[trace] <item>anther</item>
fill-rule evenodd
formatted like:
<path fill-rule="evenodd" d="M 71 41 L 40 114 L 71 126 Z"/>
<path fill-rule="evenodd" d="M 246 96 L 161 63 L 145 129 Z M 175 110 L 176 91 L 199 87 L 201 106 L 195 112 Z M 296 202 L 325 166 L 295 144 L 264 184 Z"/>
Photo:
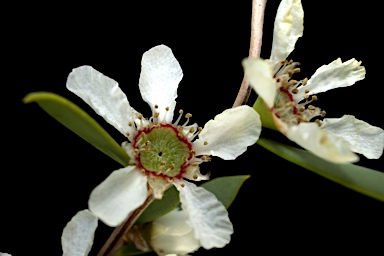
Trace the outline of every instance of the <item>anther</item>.
<path fill-rule="evenodd" d="M 168 110 L 171 108 L 167 107 L 165 109 L 166 111 L 170 111 Z"/>
<path fill-rule="evenodd" d="M 194 133 L 195 131 L 194 127 L 192 127 L 189 129 L 189 133 Z"/>
<path fill-rule="evenodd" d="M 321 111 L 321 115 L 320 113 L 321 117 L 324 117 L 326 115 L 326 111 L 322 110 L 324 111 Z"/>
<path fill-rule="evenodd" d="M 208 142 L 206 141 L 204 141 L 204 145 L 208 145 Z"/>
<path fill-rule="evenodd" d="M 308 108 L 310 110 L 315 110 L 315 107 L 313 105 L 309 105 Z"/>
<path fill-rule="evenodd" d="M 191 119 L 192 115 L 193 114 L 187 113 L 185 116 L 185 118 L 187 118 L 186 122 L 183 124 L 184 127 L 188 124 L 189 120 L 190 117 Z"/>
<path fill-rule="evenodd" d="M 193 178 L 195 180 L 199 177 L 196 175 L 194 175 Z"/>
<path fill-rule="evenodd" d="M 154 106 L 156 110 L 157 108 L 158 110 L 158 105 L 157 104 Z"/>
<path fill-rule="evenodd" d="M 306 88 L 305 93 L 309 93 L 309 90 L 307 89 Z"/>
<path fill-rule="evenodd" d="M 185 186 L 183 183 L 179 185 L 182 187 L 183 189 Z"/>
<path fill-rule="evenodd" d="M 315 95 L 313 95 L 312 98 L 313 101 L 317 101 L 318 99 L 319 98 Z"/>
<path fill-rule="evenodd" d="M 152 116 L 155 118 L 158 118 L 159 116 L 159 112 L 154 112 L 156 113 Z"/>
<path fill-rule="evenodd" d="M 307 84 L 308 80 L 308 78 L 304 78 L 302 81 L 302 85 L 305 86 Z"/>
<path fill-rule="evenodd" d="M 132 127 L 132 122 L 130 122 L 129 121 L 128 126 Z"/>
<path fill-rule="evenodd" d="M 172 163 L 169 167 L 169 169 L 173 170 L 175 167 L 174 163 L 173 165 Z"/>
<path fill-rule="evenodd" d="M 305 108 L 304 106 L 301 106 L 299 109 L 300 112 L 304 112 Z"/>
<path fill-rule="evenodd" d="M 293 95 L 294 94 L 297 94 L 298 93 L 298 89 L 296 88 L 292 90 Z"/>
<path fill-rule="evenodd" d="M 319 127 L 323 124 L 322 123 L 319 119 L 316 119 L 315 122 Z"/>

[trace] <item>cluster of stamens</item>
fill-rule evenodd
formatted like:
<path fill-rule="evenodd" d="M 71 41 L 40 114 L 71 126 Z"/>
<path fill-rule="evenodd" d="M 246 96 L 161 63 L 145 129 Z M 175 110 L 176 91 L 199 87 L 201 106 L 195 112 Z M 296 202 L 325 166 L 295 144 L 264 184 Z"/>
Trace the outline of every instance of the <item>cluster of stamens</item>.
<path fill-rule="evenodd" d="M 289 125 L 296 125 L 302 122 L 310 122 L 316 116 L 324 117 L 327 112 L 319 110 L 321 109 L 309 104 L 319 99 L 315 94 L 310 97 L 308 88 L 304 93 L 303 99 L 295 99 L 295 95 L 307 84 L 309 78 L 305 78 L 299 81 L 292 79 L 293 74 L 300 72 L 300 68 L 295 67 L 300 63 L 286 60 L 281 62 L 275 71 L 274 77 L 279 86 L 279 89 L 276 96 L 274 107 L 271 109 L 276 116 Z M 321 127 L 321 121 L 317 119 L 314 121 Z"/>
<path fill-rule="evenodd" d="M 194 125 L 188 125 L 192 114 L 189 113 L 185 114 L 186 121 L 181 126 L 179 123 L 184 113 L 183 109 L 179 111 L 179 117 L 171 125 L 165 121 L 169 108 L 167 106 L 165 114 L 160 121 L 160 115 L 157 104 L 155 105 L 153 114 L 148 121 L 140 114 L 138 114 L 135 121 L 127 124 L 134 132 L 131 137 L 129 133 L 126 134 L 130 141 L 131 149 L 129 153 L 131 157 L 130 164 L 135 165 L 148 175 L 153 175 L 162 177 L 167 179 L 171 179 L 175 178 L 179 179 L 183 177 L 185 173 L 192 172 L 193 179 L 197 179 L 199 172 L 197 167 L 200 163 L 210 161 L 211 157 L 204 155 L 198 158 L 195 151 L 192 146 L 192 142 L 203 129 Z M 209 145 L 206 141 L 202 144 Z"/>

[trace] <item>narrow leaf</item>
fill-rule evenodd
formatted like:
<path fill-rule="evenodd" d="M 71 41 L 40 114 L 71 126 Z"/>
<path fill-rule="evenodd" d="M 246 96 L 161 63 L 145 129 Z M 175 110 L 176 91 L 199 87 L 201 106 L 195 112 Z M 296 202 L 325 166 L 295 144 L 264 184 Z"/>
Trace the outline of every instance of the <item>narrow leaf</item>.
<path fill-rule="evenodd" d="M 318 157 L 307 151 L 279 143 L 267 139 L 261 138 L 256 142 L 261 146 L 287 160 L 311 171 L 351 189 L 363 194 L 379 200 L 384 201 L 384 173 L 379 171 L 352 164 L 337 164 L 329 162 Z"/>
<path fill-rule="evenodd" d="M 246 179 L 247 180 L 250 176 L 248 175 L 240 175 L 238 176 L 228 176 L 216 178 L 201 185 L 201 187 L 203 187 L 215 195 L 219 201 L 221 201 L 226 208 L 230 208 L 229 207 L 232 203 L 237 195 L 240 188 Z"/>
<path fill-rule="evenodd" d="M 162 199 L 160 200 L 154 200 L 145 210 L 140 216 L 136 222 L 136 224 L 140 224 L 152 221 L 160 217 L 173 210 L 180 202 L 179 197 L 179 193 L 176 188 L 173 186 L 167 190 L 165 191 Z"/>
<path fill-rule="evenodd" d="M 50 115 L 62 124 L 82 138 L 107 155 L 122 165 L 127 166 L 129 162 L 129 157 L 122 147 L 91 117 L 86 112 L 70 101 L 65 98 L 53 93 L 47 92 L 36 92 L 26 95 L 23 99 L 23 103 L 28 103 L 35 102 Z"/>

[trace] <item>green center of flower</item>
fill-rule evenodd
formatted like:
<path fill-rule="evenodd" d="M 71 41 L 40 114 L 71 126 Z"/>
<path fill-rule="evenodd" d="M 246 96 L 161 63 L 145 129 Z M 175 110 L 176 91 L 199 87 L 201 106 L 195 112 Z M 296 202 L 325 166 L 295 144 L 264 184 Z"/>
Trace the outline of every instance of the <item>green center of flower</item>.
<path fill-rule="evenodd" d="M 135 149 L 141 151 L 137 156 L 138 164 L 148 172 L 152 172 L 158 175 L 164 175 L 170 177 L 175 177 L 188 165 L 187 162 L 191 157 L 191 153 L 192 145 L 186 137 L 179 133 L 176 127 L 168 124 L 163 124 L 143 129 L 139 132 L 134 145 Z"/>

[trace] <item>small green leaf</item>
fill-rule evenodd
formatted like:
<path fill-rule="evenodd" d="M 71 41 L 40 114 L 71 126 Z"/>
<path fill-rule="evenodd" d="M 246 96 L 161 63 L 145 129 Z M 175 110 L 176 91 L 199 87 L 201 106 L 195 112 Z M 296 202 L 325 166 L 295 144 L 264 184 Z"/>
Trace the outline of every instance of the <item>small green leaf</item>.
<path fill-rule="evenodd" d="M 201 185 L 201 187 L 203 187 L 215 195 L 219 201 L 221 201 L 226 208 L 229 208 L 236 196 L 240 188 L 246 179 L 247 180 L 250 176 L 248 175 L 240 175 L 238 176 L 228 176 L 216 178 Z"/>
<path fill-rule="evenodd" d="M 177 207 L 180 202 L 179 199 L 179 193 L 176 188 L 173 186 L 167 190 L 165 191 L 163 196 L 161 200 L 154 200 L 145 210 L 140 216 L 136 222 L 136 224 L 140 224 L 152 221 L 162 216 L 171 211 L 176 207 Z"/>
<path fill-rule="evenodd" d="M 352 164 L 337 164 L 329 162 L 318 157 L 307 151 L 289 146 L 266 139 L 260 138 L 257 142 L 258 144 L 272 152 L 289 161 L 314 172 L 322 176 L 358 192 L 379 200 L 384 201 L 384 173 L 379 171 Z"/>
<path fill-rule="evenodd" d="M 262 123 L 262 126 L 267 128 L 272 129 L 277 131 L 278 130 L 275 125 L 272 114 L 271 113 L 264 102 L 261 97 L 258 97 L 253 107 L 260 116 L 260 119 Z"/>
<path fill-rule="evenodd" d="M 47 92 L 36 92 L 26 95 L 23 99 L 23 103 L 28 103 L 35 102 L 49 114 L 62 124 L 82 138 L 107 155 L 122 165 L 127 166 L 129 162 L 129 157 L 122 147 L 91 117 L 86 112 L 70 101 L 65 98 L 53 93 Z"/>

